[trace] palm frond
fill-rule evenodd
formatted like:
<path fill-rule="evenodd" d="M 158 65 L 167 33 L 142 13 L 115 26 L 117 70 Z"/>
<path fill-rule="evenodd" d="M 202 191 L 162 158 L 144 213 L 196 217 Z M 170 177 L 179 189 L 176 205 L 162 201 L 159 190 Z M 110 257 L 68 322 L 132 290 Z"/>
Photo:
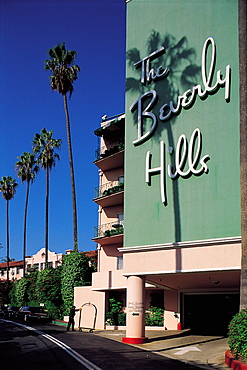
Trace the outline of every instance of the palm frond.
<path fill-rule="evenodd" d="M 78 78 L 78 72 L 80 72 L 80 67 L 77 65 L 70 65 L 73 63 L 77 53 L 75 50 L 66 50 L 65 43 L 58 44 L 53 48 L 48 50 L 49 57 L 51 58 L 44 61 L 44 70 L 49 70 L 53 73 L 50 77 L 50 85 L 52 90 L 57 90 L 58 93 L 66 94 L 68 91 L 70 98 L 74 90 L 73 86 L 73 82 Z"/>
<path fill-rule="evenodd" d="M 134 68 L 134 64 L 139 61 L 141 60 L 140 53 L 138 49 L 137 48 L 133 48 L 133 49 L 128 50 L 126 54 L 126 58 L 128 62 L 128 65 Z"/>
<path fill-rule="evenodd" d="M 159 48 L 160 40 L 160 33 L 153 30 L 151 33 L 151 34 L 147 41 L 147 49 L 148 55 Z"/>

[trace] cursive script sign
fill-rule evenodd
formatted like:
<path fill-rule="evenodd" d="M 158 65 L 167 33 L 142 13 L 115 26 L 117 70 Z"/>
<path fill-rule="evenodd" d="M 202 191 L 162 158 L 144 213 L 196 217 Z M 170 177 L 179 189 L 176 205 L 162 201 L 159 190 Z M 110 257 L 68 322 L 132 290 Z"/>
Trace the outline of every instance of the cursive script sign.
<path fill-rule="evenodd" d="M 176 148 L 175 153 L 175 166 L 174 170 L 171 164 L 167 166 L 167 172 L 169 177 L 173 179 L 180 177 L 186 178 L 192 175 L 192 174 L 197 175 L 208 172 L 208 167 L 206 163 L 210 158 L 209 155 L 204 155 L 201 159 L 200 157 L 202 149 L 202 141 L 201 134 L 199 128 L 196 128 L 193 132 L 190 139 L 189 144 L 188 143 L 185 135 L 183 134 L 179 137 Z M 166 207 L 167 203 L 166 178 L 166 158 L 165 154 L 166 146 L 162 140 L 160 143 L 160 167 L 151 168 L 151 161 L 152 155 L 149 150 L 146 154 L 146 172 L 145 179 L 146 182 L 150 187 L 151 183 L 151 176 L 159 174 L 160 176 L 160 185 L 161 201 Z M 167 151 L 171 155 L 173 155 L 174 149 L 170 146 Z"/>
<path fill-rule="evenodd" d="M 228 103 L 230 99 L 230 76 L 231 72 L 230 65 L 227 65 L 225 69 L 224 78 L 221 70 L 218 70 L 215 79 L 216 49 L 214 39 L 210 36 L 204 43 L 202 54 L 202 65 L 201 69 L 202 81 L 203 85 L 197 84 L 192 88 L 187 90 L 181 95 L 178 96 L 176 105 L 173 101 L 171 101 L 162 105 L 159 110 L 159 119 L 162 121 L 166 121 L 174 115 L 180 114 L 182 108 L 187 109 L 191 108 L 195 102 L 197 96 L 201 99 L 205 100 L 209 94 L 214 94 L 221 88 L 225 88 L 225 99 Z M 141 144 L 149 139 L 153 134 L 158 124 L 158 120 L 155 114 L 151 111 L 156 105 L 158 101 L 158 93 L 154 90 L 150 90 L 142 95 L 131 105 L 130 110 L 133 113 L 137 108 L 138 123 L 138 138 L 132 142 L 136 146 Z M 150 68 L 150 61 L 156 58 L 166 51 L 162 48 L 161 48 L 134 64 L 136 68 L 142 67 L 142 72 L 141 81 L 143 84 L 167 77 L 168 73 L 168 68 L 164 68 L 161 66 L 155 71 Z M 151 128 L 145 133 L 143 133 L 143 121 L 147 118 L 151 120 Z M 210 63 L 207 75 L 206 61 L 210 59 Z M 209 49 L 211 49 L 211 60 L 209 57 Z"/>

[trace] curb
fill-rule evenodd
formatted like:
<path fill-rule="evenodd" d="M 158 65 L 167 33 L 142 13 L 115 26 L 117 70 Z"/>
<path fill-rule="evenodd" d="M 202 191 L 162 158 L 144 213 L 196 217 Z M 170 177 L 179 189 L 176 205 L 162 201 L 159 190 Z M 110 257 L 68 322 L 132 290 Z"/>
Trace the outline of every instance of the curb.
<path fill-rule="evenodd" d="M 68 322 L 64 322 L 66 321 L 55 319 L 57 320 L 52 320 L 52 324 L 63 326 L 67 326 Z"/>
<path fill-rule="evenodd" d="M 230 350 L 227 350 L 225 353 L 225 362 L 227 366 L 234 370 L 247 370 L 247 364 L 245 364 L 239 361 L 234 359 L 234 358 L 231 354 Z"/>

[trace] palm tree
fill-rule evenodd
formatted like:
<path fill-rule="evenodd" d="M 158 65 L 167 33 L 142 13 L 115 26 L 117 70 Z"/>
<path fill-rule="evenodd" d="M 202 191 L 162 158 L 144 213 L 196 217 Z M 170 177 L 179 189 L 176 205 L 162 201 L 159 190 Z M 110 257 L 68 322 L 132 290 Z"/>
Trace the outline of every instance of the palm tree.
<path fill-rule="evenodd" d="M 37 162 L 42 168 L 46 170 L 46 210 L 45 233 L 45 267 L 48 268 L 48 219 L 49 197 L 49 191 L 50 173 L 52 169 L 56 164 L 56 159 L 60 159 L 59 155 L 55 152 L 54 148 L 61 148 L 61 139 L 54 139 L 52 136 L 54 130 L 47 131 L 44 127 L 40 133 L 41 134 L 36 133 L 33 140 L 33 151 L 38 155 Z"/>
<path fill-rule="evenodd" d="M 2 193 L 3 198 L 6 200 L 6 227 L 7 247 L 7 258 L 6 256 L 7 262 L 7 280 L 9 280 L 9 259 L 10 261 L 9 252 L 9 200 L 11 200 L 16 192 L 16 189 L 15 189 L 18 185 L 15 179 L 14 179 L 10 176 L 6 176 L 8 177 L 2 177 L 2 179 L 0 182 L 0 190 Z"/>
<path fill-rule="evenodd" d="M 1 258 L 0 260 L 2 260 L 0 261 L 6 263 L 7 261 L 11 262 L 16 260 L 13 258 L 7 258 L 7 255 L 5 258 Z"/>
<path fill-rule="evenodd" d="M 25 277 L 25 266 L 26 244 L 26 233 L 27 217 L 27 213 L 29 196 L 30 184 L 34 182 L 35 177 L 39 170 L 39 167 L 35 158 L 35 154 L 27 152 L 23 152 L 22 156 L 16 157 L 20 160 L 16 162 L 15 167 L 17 172 L 17 176 L 21 179 L 22 183 L 26 182 L 27 183 L 26 192 L 26 198 L 24 210 L 24 222 L 23 243 L 23 277 Z"/>
<path fill-rule="evenodd" d="M 72 65 L 76 56 L 76 51 L 72 50 L 66 50 L 65 43 L 56 45 L 54 48 L 49 49 L 48 52 L 50 59 L 45 60 L 45 70 L 49 70 L 53 73 L 50 77 L 50 84 L 53 91 L 57 90 L 57 92 L 62 94 L 64 106 L 65 115 L 66 119 L 66 125 L 70 170 L 72 196 L 73 218 L 74 247 L 74 250 L 78 251 L 78 242 L 77 219 L 76 193 L 75 186 L 74 170 L 73 161 L 72 148 L 70 128 L 70 121 L 68 109 L 67 98 L 67 92 L 70 98 L 74 90 L 73 83 L 77 78 L 77 75 L 80 70 L 79 65 Z"/>

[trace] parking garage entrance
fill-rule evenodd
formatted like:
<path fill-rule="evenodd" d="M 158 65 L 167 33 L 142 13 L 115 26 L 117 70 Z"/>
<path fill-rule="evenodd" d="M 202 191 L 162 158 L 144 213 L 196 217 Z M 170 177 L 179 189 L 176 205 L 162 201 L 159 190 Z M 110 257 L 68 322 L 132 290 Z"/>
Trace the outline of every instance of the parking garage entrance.
<path fill-rule="evenodd" d="M 183 298 L 184 316 L 184 328 L 190 328 L 193 334 L 210 335 L 227 335 L 229 323 L 234 315 L 239 311 L 239 303 L 240 297 L 239 293 L 221 293 L 206 294 L 184 294 Z"/>

